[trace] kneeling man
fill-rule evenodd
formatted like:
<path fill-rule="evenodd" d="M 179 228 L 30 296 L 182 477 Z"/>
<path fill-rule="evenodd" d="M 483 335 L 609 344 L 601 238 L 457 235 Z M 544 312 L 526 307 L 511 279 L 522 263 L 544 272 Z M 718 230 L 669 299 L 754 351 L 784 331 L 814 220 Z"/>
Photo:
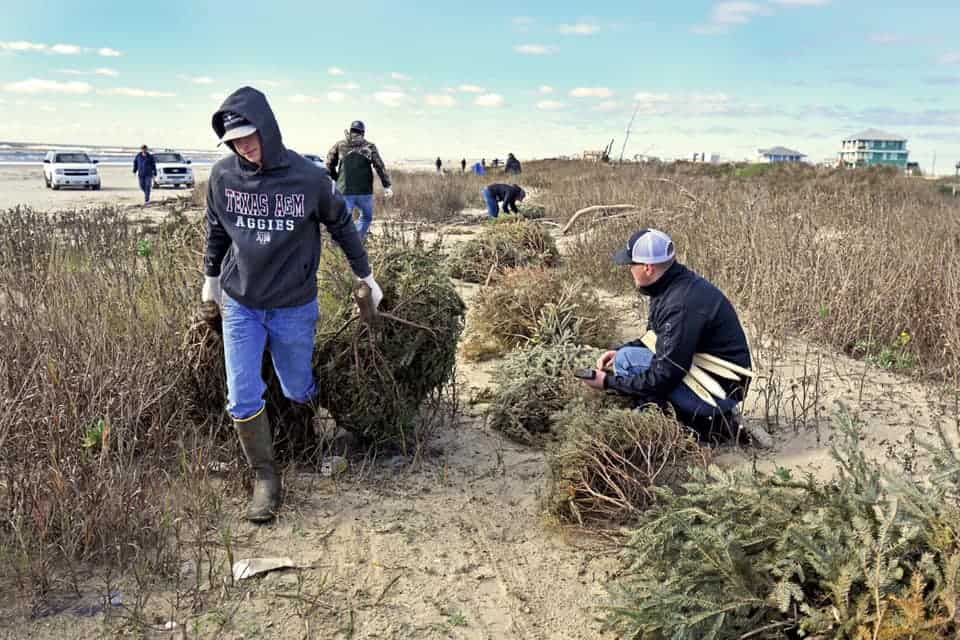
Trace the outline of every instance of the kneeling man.
<path fill-rule="evenodd" d="M 636 288 L 650 299 L 647 335 L 616 350 L 607 351 L 598 359 L 595 378 L 584 383 L 596 389 L 610 389 L 631 397 L 637 407 L 651 403 L 661 406 L 672 405 L 681 421 L 701 431 L 736 422 L 735 408 L 744 400 L 750 377 L 751 358 L 745 334 L 733 306 L 723 293 L 707 280 L 676 261 L 674 244 L 668 235 L 655 229 L 642 229 L 631 236 L 625 249 L 614 255 L 614 263 L 629 266 Z"/>

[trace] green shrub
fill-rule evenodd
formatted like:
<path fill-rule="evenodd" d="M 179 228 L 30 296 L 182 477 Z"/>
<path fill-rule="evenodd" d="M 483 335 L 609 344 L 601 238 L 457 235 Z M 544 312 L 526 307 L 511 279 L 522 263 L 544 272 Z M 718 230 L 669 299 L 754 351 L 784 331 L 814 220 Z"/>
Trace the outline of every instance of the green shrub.
<path fill-rule="evenodd" d="M 552 415 L 566 406 L 582 385 L 572 377 L 572 371 L 576 368 L 593 366 L 603 351 L 567 342 L 554 344 L 538 344 L 513 352 L 496 367 L 491 380 L 496 385 L 495 398 L 488 412 L 489 426 L 513 439 L 528 444 L 542 442 L 553 434 Z"/>
<path fill-rule="evenodd" d="M 678 491 L 659 489 L 657 509 L 645 515 L 630 539 L 626 575 L 616 590 L 611 622 L 630 637 L 644 638 L 709 639 L 806 637 L 827 638 L 947 638 L 957 634 L 958 594 L 956 588 L 960 564 L 960 458 L 954 444 L 941 432 L 940 442 L 928 447 L 933 465 L 930 482 L 917 483 L 902 473 L 886 473 L 879 463 L 868 462 L 860 448 L 861 426 L 842 414 L 838 420 L 839 439 L 831 451 L 841 471 L 836 479 L 822 484 L 809 475 L 799 478 L 782 469 L 772 475 L 717 470 L 699 471 Z"/>

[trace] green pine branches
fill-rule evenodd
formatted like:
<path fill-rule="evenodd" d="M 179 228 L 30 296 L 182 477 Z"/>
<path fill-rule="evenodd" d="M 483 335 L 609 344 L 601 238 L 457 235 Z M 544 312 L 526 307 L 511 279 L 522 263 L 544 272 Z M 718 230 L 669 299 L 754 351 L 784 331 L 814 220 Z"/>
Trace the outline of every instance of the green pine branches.
<path fill-rule="evenodd" d="M 633 638 L 712 639 L 759 639 L 791 637 L 879 639 L 952 637 L 957 631 L 957 580 L 960 569 L 960 512 L 956 503 L 960 490 L 960 458 L 944 433 L 937 444 L 928 446 L 934 471 L 925 485 L 888 472 L 866 459 L 858 445 L 860 427 L 847 416 L 838 416 L 839 439 L 832 452 L 841 469 L 838 479 L 823 485 L 809 476 L 795 480 L 786 469 L 765 477 L 711 468 L 693 472 L 693 478 L 678 491 L 663 489 L 657 507 L 643 517 L 629 544 L 626 577 L 614 590 L 610 622 Z"/>

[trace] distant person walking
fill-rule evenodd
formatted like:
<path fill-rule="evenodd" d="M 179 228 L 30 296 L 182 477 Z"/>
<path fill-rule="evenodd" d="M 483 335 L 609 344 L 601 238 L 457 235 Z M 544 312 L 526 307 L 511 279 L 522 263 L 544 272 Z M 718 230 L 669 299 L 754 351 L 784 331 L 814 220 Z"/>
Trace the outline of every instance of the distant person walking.
<path fill-rule="evenodd" d="M 360 209 L 361 216 L 357 226 L 361 238 L 365 238 L 373 221 L 374 206 L 373 187 L 373 169 L 377 172 L 383 187 L 384 197 L 388 199 L 392 197 L 391 179 L 376 145 L 365 138 L 365 124 L 358 120 L 352 122 L 343 139 L 335 143 L 328 153 L 326 165 L 346 201 L 347 210 L 350 214 L 356 208 Z"/>
<path fill-rule="evenodd" d="M 442 173 L 442 161 L 440 157 L 437 157 L 436 161 L 435 162 L 436 169 L 438 173 Z"/>
<path fill-rule="evenodd" d="M 466 169 L 466 165 L 467 163 L 466 158 L 462 159 L 460 164 L 461 166 L 461 173 L 465 173 Z M 958 163 L 958 169 L 960 169 L 960 163 Z"/>
<path fill-rule="evenodd" d="M 522 173 L 521 165 L 519 161 L 514 155 L 513 153 L 509 153 L 505 165 L 505 173 L 518 175 Z"/>
<path fill-rule="evenodd" d="M 518 213 L 518 208 L 515 206 L 517 201 L 523 201 L 525 197 L 525 192 L 519 185 L 511 184 L 494 183 L 482 189 L 481 193 L 487 206 L 488 214 L 489 218 L 497 218 L 499 214 L 499 203 L 502 203 L 503 213 Z"/>
<path fill-rule="evenodd" d="M 149 204 L 150 200 L 150 195 L 154 177 L 158 174 L 154 157 L 149 153 L 147 145 L 143 145 L 139 154 L 136 155 L 133 162 L 133 173 L 138 175 L 139 185 L 144 195 L 144 204 Z"/>

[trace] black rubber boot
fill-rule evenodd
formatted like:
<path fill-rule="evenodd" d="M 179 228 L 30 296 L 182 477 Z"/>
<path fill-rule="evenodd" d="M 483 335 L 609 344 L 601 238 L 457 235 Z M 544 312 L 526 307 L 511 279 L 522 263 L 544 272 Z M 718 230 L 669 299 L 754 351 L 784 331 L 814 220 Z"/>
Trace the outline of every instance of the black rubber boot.
<path fill-rule="evenodd" d="M 281 483 L 275 464 L 269 421 L 265 409 L 255 417 L 246 421 L 234 421 L 235 427 L 243 450 L 249 464 L 255 474 L 253 493 L 246 512 L 246 517 L 249 521 L 259 523 L 268 522 L 275 518 L 280 502 Z"/>

